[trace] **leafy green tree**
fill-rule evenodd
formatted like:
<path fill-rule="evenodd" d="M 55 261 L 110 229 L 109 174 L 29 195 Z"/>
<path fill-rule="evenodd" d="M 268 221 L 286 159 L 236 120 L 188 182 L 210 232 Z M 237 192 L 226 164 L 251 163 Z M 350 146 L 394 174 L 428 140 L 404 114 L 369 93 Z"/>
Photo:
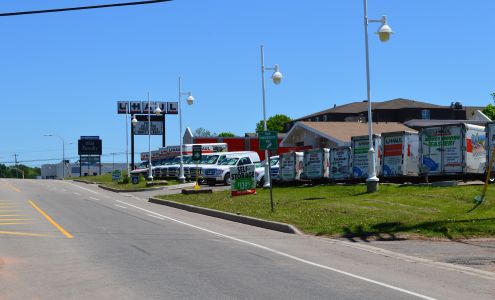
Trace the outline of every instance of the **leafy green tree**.
<path fill-rule="evenodd" d="M 495 120 L 495 105 L 489 104 L 483 109 L 483 111 L 482 112 L 491 119 L 494 120 Z"/>
<path fill-rule="evenodd" d="M 284 128 L 285 123 L 289 122 L 293 119 L 285 115 L 281 114 L 277 114 L 267 119 L 267 130 L 270 131 L 275 131 L 280 133 L 285 131 L 285 126 Z M 260 132 L 264 131 L 264 123 L 262 119 L 261 121 L 256 124 L 256 132 Z"/>
<path fill-rule="evenodd" d="M 495 120 L 495 105 L 489 104 L 488 104 L 483 110 L 482 112 L 491 119 L 494 120 Z M 492 98 L 494 101 L 495 103 L 495 93 L 491 93 Z"/>
<path fill-rule="evenodd" d="M 218 134 L 218 137 L 235 137 L 236 135 L 234 133 L 228 132 L 222 132 Z"/>
<path fill-rule="evenodd" d="M 215 136 L 215 134 L 208 130 L 204 128 L 197 128 L 193 133 L 194 136 L 197 137 L 210 137 Z"/>

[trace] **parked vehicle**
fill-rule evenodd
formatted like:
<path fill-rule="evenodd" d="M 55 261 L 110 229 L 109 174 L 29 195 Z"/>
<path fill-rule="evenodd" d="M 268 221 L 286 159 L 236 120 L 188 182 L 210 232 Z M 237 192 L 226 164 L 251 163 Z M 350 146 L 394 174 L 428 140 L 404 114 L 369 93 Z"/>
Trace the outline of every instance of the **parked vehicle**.
<path fill-rule="evenodd" d="M 420 137 L 421 142 L 420 149 L 421 162 L 420 171 L 422 175 L 430 176 L 453 175 L 479 175 L 485 173 L 485 169 L 487 156 L 486 146 L 486 136 L 485 127 L 468 124 L 456 124 L 449 125 L 425 127 L 421 130 Z"/>
<path fill-rule="evenodd" d="M 202 174 L 204 168 L 208 168 L 217 165 L 220 161 L 224 159 L 226 155 L 225 153 L 216 153 L 212 154 L 202 155 L 202 160 L 197 163 L 193 161 L 191 164 L 184 166 L 184 172 L 186 177 L 190 180 L 196 180 L 197 175 L 200 177 L 199 181 L 204 181 Z"/>
<path fill-rule="evenodd" d="M 302 179 L 314 180 L 318 180 L 329 179 L 329 172 L 330 174 L 329 165 L 329 157 L 330 149 L 323 148 L 321 149 L 315 149 L 307 150 L 303 152 L 303 171 L 301 175 Z"/>
<path fill-rule="evenodd" d="M 228 185 L 231 183 L 230 176 L 230 167 L 246 165 L 259 163 L 260 161 L 259 155 L 255 152 L 251 151 L 245 151 L 241 152 L 230 152 L 226 153 L 224 158 L 220 161 L 219 161 L 217 166 L 209 168 L 204 169 L 203 175 L 208 185 L 212 186 L 218 183 L 222 183 Z"/>
<path fill-rule="evenodd" d="M 351 137 L 352 159 L 352 178 L 355 179 L 359 179 L 359 180 L 368 178 L 369 174 L 368 161 L 368 153 L 370 148 L 369 143 L 369 135 L 363 136 L 355 136 Z M 380 169 L 381 171 L 381 136 L 377 134 L 373 134 L 372 138 L 373 146 L 374 150 L 375 170 L 377 177 L 381 174 Z"/>
<path fill-rule="evenodd" d="M 255 169 L 257 185 L 261 188 L 265 183 L 265 168 L 266 160 L 264 160 L 264 161 L 258 164 L 257 164 Z M 270 173 L 272 181 L 272 182 L 278 180 L 279 168 L 279 157 L 278 155 L 276 156 L 271 156 L 270 159 Z"/>
<path fill-rule="evenodd" d="M 383 154 L 382 155 L 382 178 L 392 178 L 396 179 L 402 177 L 408 177 L 406 176 L 417 177 L 419 174 L 419 134 L 415 132 L 405 131 L 398 132 L 382 133 Z"/>
<path fill-rule="evenodd" d="M 488 146 L 486 147 L 487 149 L 487 165 L 486 172 L 488 172 L 488 165 L 490 161 L 493 150 L 495 146 L 495 122 L 491 122 L 486 124 L 486 141 Z M 491 183 L 495 182 L 495 159 L 494 161 L 491 168 L 490 181 Z"/>
<path fill-rule="evenodd" d="M 337 148 L 330 149 L 330 180 L 337 181 L 342 181 L 350 179 L 352 176 L 352 172 L 351 163 L 352 165 L 351 156 L 351 147 L 339 147 Z"/>
<path fill-rule="evenodd" d="M 290 153 L 285 153 L 280 156 L 280 170 L 279 174 L 281 182 L 290 182 L 297 181 L 301 179 L 301 174 L 303 170 L 303 152 L 288 152 Z"/>

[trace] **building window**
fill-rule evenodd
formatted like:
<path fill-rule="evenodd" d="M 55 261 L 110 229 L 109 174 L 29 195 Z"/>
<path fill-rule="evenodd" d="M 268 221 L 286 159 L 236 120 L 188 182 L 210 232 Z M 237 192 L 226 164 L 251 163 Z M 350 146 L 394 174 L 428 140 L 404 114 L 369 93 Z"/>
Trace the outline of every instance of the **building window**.
<path fill-rule="evenodd" d="M 323 118 L 323 122 L 327 122 L 327 118 L 328 116 L 327 115 L 323 115 L 322 118 Z"/>
<path fill-rule="evenodd" d="M 430 118 L 430 110 L 428 110 L 424 109 L 426 110 L 421 110 L 421 118 L 424 120 L 429 120 Z"/>
<path fill-rule="evenodd" d="M 317 116 L 313 119 L 315 119 L 315 122 L 319 122 L 319 116 Z"/>

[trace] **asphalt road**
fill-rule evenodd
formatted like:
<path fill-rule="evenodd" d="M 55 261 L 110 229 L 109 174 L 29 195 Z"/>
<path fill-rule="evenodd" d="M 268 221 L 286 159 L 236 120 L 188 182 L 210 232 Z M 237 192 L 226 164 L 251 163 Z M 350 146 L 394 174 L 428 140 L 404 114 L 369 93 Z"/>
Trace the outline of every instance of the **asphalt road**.
<path fill-rule="evenodd" d="M 485 271 L 459 268 L 448 264 L 437 264 L 407 256 L 396 255 L 361 245 L 310 236 L 286 234 L 230 222 L 149 203 L 141 196 L 134 194 L 117 194 L 99 189 L 95 186 L 62 181 L 16 180 L 0 179 L 0 299 L 431 299 L 495 299 L 495 274 Z"/>

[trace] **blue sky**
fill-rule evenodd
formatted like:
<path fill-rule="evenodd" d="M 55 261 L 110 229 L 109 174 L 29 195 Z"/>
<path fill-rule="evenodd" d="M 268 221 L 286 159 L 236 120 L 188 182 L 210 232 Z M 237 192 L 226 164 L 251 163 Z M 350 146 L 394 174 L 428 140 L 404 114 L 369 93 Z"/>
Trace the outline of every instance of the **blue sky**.
<path fill-rule="evenodd" d="M 265 0 L 236 1 L 220 0 L 176 0 L 171 2 L 145 6 L 0 18 L 1 53 L 0 58 L 0 99 L 4 130 L 0 130 L 0 162 L 12 161 L 14 153 L 18 153 L 20 161 L 57 158 L 61 157 L 61 142 L 56 138 L 42 137 L 46 133 L 58 134 L 74 144 L 67 146 L 67 157 L 77 157 L 77 141 L 80 135 L 98 135 L 103 139 L 104 153 L 125 152 L 125 118 L 116 114 L 116 102 L 120 100 L 146 101 L 147 91 L 156 101 L 177 101 L 177 76 L 182 75 L 184 91 L 192 91 L 196 99 L 194 106 L 183 105 L 183 123 L 193 129 L 202 127 L 215 132 L 230 131 L 240 135 L 254 131 L 255 125 L 262 117 L 260 66 L 260 44 L 264 44 L 266 65 L 279 64 L 284 77 L 283 84 L 276 86 L 267 81 L 267 115 L 281 113 L 296 118 L 337 105 L 364 99 L 366 94 L 363 15 L 363 0 L 315 0 L 311 1 Z M 399 1 L 369 0 L 369 17 L 376 18 L 387 15 L 394 34 L 388 43 L 380 43 L 374 33 L 379 25 L 370 24 L 370 45 L 372 100 L 381 101 L 401 97 L 444 105 L 456 100 L 466 105 L 485 105 L 491 102 L 490 93 L 494 91 L 494 61 L 495 1 L 485 0 L 459 1 L 403 0 Z M 0 12 L 64 7 L 119 2 L 114 0 L 83 1 L 65 0 L 2 0 L 0 4 Z M 179 117 L 174 115 L 167 119 L 167 144 L 177 144 L 179 140 Z M 137 137 L 136 152 L 148 150 L 148 137 Z M 152 148 L 160 146 L 160 136 L 152 137 Z M 103 161 L 111 161 L 111 156 L 105 156 Z M 117 160 L 124 161 L 122 154 Z"/>

